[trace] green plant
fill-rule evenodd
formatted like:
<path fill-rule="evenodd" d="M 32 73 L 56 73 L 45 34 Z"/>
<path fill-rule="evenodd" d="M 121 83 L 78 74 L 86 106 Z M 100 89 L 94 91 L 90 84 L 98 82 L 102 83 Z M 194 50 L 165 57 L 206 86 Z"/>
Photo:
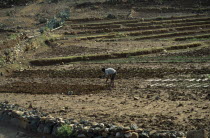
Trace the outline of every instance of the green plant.
<path fill-rule="evenodd" d="M 57 132 L 57 136 L 60 137 L 68 137 L 72 135 L 73 133 L 73 128 L 70 126 L 66 124 L 64 125 L 62 125 L 62 126 L 58 128 Z"/>
<path fill-rule="evenodd" d="M 0 68 L 4 63 L 4 62 L 3 58 L 0 57 Z"/>
<path fill-rule="evenodd" d="M 50 3 L 58 3 L 60 1 L 58 0 L 47 0 L 49 4 Z"/>
<path fill-rule="evenodd" d="M 9 39 L 12 40 L 13 40 L 17 39 L 19 35 L 14 33 L 10 35 L 9 34 Z"/>
<path fill-rule="evenodd" d="M 68 9 L 64 9 L 64 10 L 60 12 L 57 16 L 59 19 L 60 17 L 63 22 L 68 19 L 70 18 L 70 10 Z"/>
<path fill-rule="evenodd" d="M 55 17 L 49 21 L 46 26 L 50 29 L 53 29 L 58 27 L 62 25 L 62 21 Z"/>
<path fill-rule="evenodd" d="M 47 22 L 46 27 L 50 29 L 54 29 L 63 25 L 66 20 L 70 18 L 70 10 L 68 9 L 64 9 L 63 11 L 59 12 L 59 14 L 51 19 Z M 40 31 L 42 33 L 47 29 L 45 29 L 41 28 Z"/>
<path fill-rule="evenodd" d="M 6 28 L 6 25 L 2 23 L 0 23 L 0 28 Z"/>

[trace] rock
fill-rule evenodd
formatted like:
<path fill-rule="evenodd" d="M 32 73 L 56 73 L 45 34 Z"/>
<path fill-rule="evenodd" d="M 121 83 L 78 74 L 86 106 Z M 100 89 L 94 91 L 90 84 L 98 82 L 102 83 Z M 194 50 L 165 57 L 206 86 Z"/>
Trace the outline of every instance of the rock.
<path fill-rule="evenodd" d="M 176 135 L 178 137 L 184 137 L 185 135 L 185 133 L 181 132 L 177 132 Z"/>
<path fill-rule="evenodd" d="M 86 138 L 86 135 L 84 134 L 80 134 L 76 136 L 79 138 Z"/>
<path fill-rule="evenodd" d="M 88 132 L 90 128 L 90 126 L 85 126 L 84 128 L 83 126 L 83 130 L 84 132 Z"/>
<path fill-rule="evenodd" d="M 110 19 L 116 19 L 116 16 L 112 14 L 108 14 L 107 18 Z"/>
<path fill-rule="evenodd" d="M 111 128 L 105 128 L 104 131 L 108 133 L 110 129 Z"/>
<path fill-rule="evenodd" d="M 124 127 L 123 130 L 125 131 L 129 131 L 130 129 L 130 127 L 126 126 L 128 127 Z"/>
<path fill-rule="evenodd" d="M 155 100 L 159 100 L 160 98 L 161 97 L 157 96 L 156 95 Z"/>
<path fill-rule="evenodd" d="M 207 100 L 210 100 L 210 94 L 207 94 L 206 97 Z"/>
<path fill-rule="evenodd" d="M 114 125 L 113 124 L 110 128 L 110 131 L 116 131 L 117 129 L 118 128 Z"/>
<path fill-rule="evenodd" d="M 122 134 L 119 132 L 116 133 L 116 138 L 118 138 L 122 137 Z"/>
<path fill-rule="evenodd" d="M 92 126 L 95 127 L 99 126 L 98 125 L 98 123 L 94 122 L 92 122 Z"/>
<path fill-rule="evenodd" d="M 20 117 L 25 113 L 21 111 L 17 111 L 15 110 L 11 112 L 13 112 L 12 116 L 13 114 L 13 117 Z"/>
<path fill-rule="evenodd" d="M 35 133 L 37 129 L 39 124 L 40 118 L 38 117 L 29 117 L 28 120 L 29 122 L 27 128 L 29 131 L 34 131 Z"/>
<path fill-rule="evenodd" d="M 137 124 L 131 124 L 130 127 L 131 130 L 137 130 L 138 128 Z"/>
<path fill-rule="evenodd" d="M 4 112 L 0 110 L 0 117 L 3 113 Z"/>
<path fill-rule="evenodd" d="M 23 132 L 19 131 L 18 133 L 17 131 L 16 137 L 26 137 L 27 135 Z"/>
<path fill-rule="evenodd" d="M 19 126 L 18 127 L 26 129 L 28 124 L 28 120 L 24 118 L 13 118 L 9 121 L 15 126 Z"/>
<path fill-rule="evenodd" d="M 57 122 L 63 124 L 65 124 L 65 120 L 64 122 L 63 118 L 57 118 Z"/>
<path fill-rule="evenodd" d="M 37 129 L 37 132 L 42 133 L 44 132 L 44 127 L 45 127 L 43 123 L 39 124 L 39 125 Z"/>
<path fill-rule="evenodd" d="M 81 120 L 80 123 L 81 124 L 87 125 L 86 126 L 90 124 L 90 122 L 86 120 Z"/>
<path fill-rule="evenodd" d="M 39 19 L 39 23 L 42 24 L 47 22 L 48 21 L 47 18 L 42 17 L 42 18 Z"/>
<path fill-rule="evenodd" d="M 105 127 L 104 123 L 99 123 L 99 125 L 98 123 L 99 127 L 104 128 Z"/>
<path fill-rule="evenodd" d="M 67 95 L 73 95 L 75 93 L 73 91 L 69 91 L 68 90 Z"/>
<path fill-rule="evenodd" d="M 99 127 L 95 127 L 94 130 L 94 132 L 98 132 L 102 129 Z"/>
<path fill-rule="evenodd" d="M 0 121 L 7 121 L 11 119 L 11 117 L 9 116 L 7 112 L 3 112 L 0 117 Z"/>
<path fill-rule="evenodd" d="M 196 130 L 188 131 L 187 134 L 187 138 L 208 138 L 208 132 L 206 130 L 202 129 L 200 130 Z"/>
<path fill-rule="evenodd" d="M 53 126 L 52 133 L 50 134 L 55 135 L 56 135 L 58 130 L 58 126 L 59 127 L 57 124 Z"/>
<path fill-rule="evenodd" d="M 101 136 L 95 136 L 97 137 L 93 137 L 96 138 L 104 138 Z"/>
<path fill-rule="evenodd" d="M 134 97 L 134 100 L 139 100 L 139 97 Z"/>
<path fill-rule="evenodd" d="M 132 138 L 138 138 L 139 137 L 138 133 L 134 132 L 132 132 L 131 137 Z"/>
<path fill-rule="evenodd" d="M 149 138 L 149 136 L 147 132 L 142 132 L 140 135 L 140 137 L 147 138 Z"/>
<path fill-rule="evenodd" d="M 109 136 L 108 135 L 108 132 L 104 132 L 106 131 L 102 132 L 102 136 L 105 137 Z"/>
<path fill-rule="evenodd" d="M 130 138 L 132 135 L 130 132 L 125 134 L 124 135 L 125 138 Z"/>
<path fill-rule="evenodd" d="M 43 133 L 47 134 L 51 134 L 53 129 L 53 126 L 56 124 L 53 122 L 49 122 L 45 124 L 44 128 Z"/>
<path fill-rule="evenodd" d="M 66 110 L 64 109 L 62 109 L 58 112 L 66 112 Z"/>

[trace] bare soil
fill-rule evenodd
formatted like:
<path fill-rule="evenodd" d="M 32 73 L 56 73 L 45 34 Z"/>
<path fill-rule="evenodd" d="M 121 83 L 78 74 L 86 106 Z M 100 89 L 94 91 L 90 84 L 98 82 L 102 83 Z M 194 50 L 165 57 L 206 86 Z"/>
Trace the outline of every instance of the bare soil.
<path fill-rule="evenodd" d="M 186 43 L 177 41 L 149 39 L 144 41 L 134 41 L 130 40 L 106 42 L 96 42 L 96 40 L 75 40 L 63 34 L 66 32 L 83 31 L 85 30 L 75 30 L 68 26 L 51 33 L 62 34 L 65 39 L 57 40 L 28 51 L 19 56 L 17 62 L 0 69 L 4 73 L 0 78 L 0 102 L 8 101 L 11 104 L 17 104 L 22 107 L 27 108 L 31 105 L 38 110 L 46 113 L 50 116 L 79 120 L 87 120 L 95 122 L 101 122 L 112 123 L 121 126 L 127 126 L 135 122 L 140 128 L 150 130 L 177 130 L 186 131 L 194 129 L 207 129 L 210 133 L 210 95 L 209 91 L 210 87 L 210 80 L 209 76 L 210 72 L 210 63 L 143 63 L 135 64 L 131 63 L 123 64 L 104 64 L 82 63 L 71 63 L 62 65 L 46 66 L 32 66 L 27 63 L 31 59 L 55 57 L 75 56 L 95 54 L 134 51 L 140 49 L 161 47 Z M 71 19 L 98 18 L 104 18 L 111 13 L 117 16 L 117 20 L 131 18 L 136 19 L 149 18 L 161 16 L 168 17 L 180 15 L 190 15 L 193 13 L 187 12 L 158 13 L 156 12 L 140 12 L 136 11 L 131 14 L 132 7 L 118 6 L 112 6 L 107 9 L 107 5 L 94 5 L 90 7 L 77 8 L 69 4 L 62 2 L 58 4 L 40 3 L 30 4 L 26 6 L 19 6 L 15 8 L 9 8 L 5 10 L 0 10 L 0 21 L 11 28 L 15 28 L 28 36 L 35 35 L 44 24 L 39 24 L 39 17 L 46 17 L 50 19 L 62 9 L 71 7 Z M 117 74 L 114 88 L 109 89 L 104 79 L 99 78 L 102 74 L 101 67 L 112 67 L 117 70 Z M 180 51 L 169 53 L 168 55 L 205 56 L 209 55 L 208 49 L 191 52 L 189 48 L 187 52 Z M 0 49 L 3 54 L 7 48 L 15 47 L 18 42 L 9 39 L 5 44 L 0 43 Z M 167 55 L 167 53 L 152 54 L 154 56 Z M 2 36 L 11 34 L 3 32 Z M 27 37 L 23 40 L 27 42 Z M 77 37 L 76 32 L 73 36 Z"/>
<path fill-rule="evenodd" d="M 166 68 L 173 69 L 177 68 L 181 70 L 190 69 L 194 70 L 204 68 L 209 68 L 208 64 L 155 64 L 119 65 L 120 67 L 115 84 L 115 88 L 110 90 L 106 85 L 104 79 L 97 78 L 97 75 L 91 75 L 91 69 L 99 69 L 103 66 L 112 66 L 116 68 L 117 65 L 100 65 L 96 64 L 88 65 L 69 64 L 69 65 L 45 67 L 45 70 L 36 69 L 17 72 L 10 76 L 1 78 L 0 97 L 1 97 L 0 101 L 9 101 L 9 103 L 16 104 L 28 108 L 30 104 L 36 109 L 47 113 L 52 116 L 57 117 L 72 118 L 78 121 L 81 119 L 91 121 L 113 123 L 118 125 L 127 126 L 131 123 L 136 123 L 139 127 L 144 129 L 167 130 L 180 130 L 185 131 L 193 129 L 198 129 L 205 128 L 209 130 L 210 117 L 209 114 L 209 105 L 210 101 L 209 92 L 210 85 L 204 88 L 202 84 L 209 84 L 209 80 L 199 82 L 200 87 L 186 87 L 188 86 L 197 83 L 196 80 L 207 78 L 207 74 L 203 73 L 197 74 L 184 73 L 180 74 L 178 73 L 166 74 L 160 78 L 164 80 L 169 79 L 179 79 L 180 82 L 172 82 L 169 80 L 161 83 L 165 83 L 160 87 L 152 86 L 156 82 L 149 81 L 152 79 L 160 79 L 157 74 L 153 76 L 150 75 L 142 77 L 141 73 L 138 73 L 134 70 L 141 70 L 141 68 L 153 69 L 162 69 Z M 75 69 L 72 74 L 67 71 L 65 73 L 65 69 L 71 70 Z M 177 85 L 170 87 L 165 86 L 172 83 Z M 186 79 L 193 79 L 197 79 L 191 82 L 187 82 Z M 73 92 L 73 95 L 68 95 L 68 91 Z M 57 70 L 57 76 L 53 71 Z M 100 75 L 100 72 L 94 71 Z M 127 73 L 130 75 L 122 75 Z M 127 70 L 123 72 L 126 68 Z"/>

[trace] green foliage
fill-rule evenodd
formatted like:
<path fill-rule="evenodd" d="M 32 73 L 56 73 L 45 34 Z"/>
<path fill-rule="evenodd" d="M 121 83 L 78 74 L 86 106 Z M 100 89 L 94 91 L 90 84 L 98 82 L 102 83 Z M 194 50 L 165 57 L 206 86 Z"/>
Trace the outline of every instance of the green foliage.
<path fill-rule="evenodd" d="M 64 21 L 70 18 L 70 10 L 69 9 L 65 9 L 59 13 L 57 17 L 62 19 L 62 21 Z"/>
<path fill-rule="evenodd" d="M 61 0 L 47 0 L 48 3 L 57 3 Z"/>
<path fill-rule="evenodd" d="M 63 25 L 66 20 L 70 18 L 70 13 L 69 9 L 65 9 L 61 11 L 61 13 L 60 11 L 58 15 L 54 17 L 50 20 L 47 22 L 46 27 L 46 28 L 42 28 L 39 29 L 40 33 L 44 33 L 47 29 L 45 29 L 48 28 L 51 30 L 54 29 Z"/>
<path fill-rule="evenodd" d="M 1 23 L 0 24 L 0 29 L 7 27 L 6 26 L 5 24 Z"/>
<path fill-rule="evenodd" d="M 50 20 L 47 24 L 47 27 L 51 29 L 53 29 L 58 27 L 63 23 L 55 17 L 54 18 Z"/>
<path fill-rule="evenodd" d="M 17 39 L 18 35 L 19 34 L 14 34 L 16 33 L 12 34 L 9 36 L 9 39 L 13 40 Z"/>
<path fill-rule="evenodd" d="M 70 126 L 66 124 L 67 125 L 62 125 L 62 126 L 58 128 L 57 132 L 57 136 L 60 137 L 68 137 L 72 135 L 73 133 L 73 128 Z"/>
<path fill-rule="evenodd" d="M 1 67 L 4 63 L 3 57 L 2 59 L 0 56 L 0 65 Z"/>
<path fill-rule="evenodd" d="M 210 56 L 206 57 L 196 57 L 180 56 L 149 56 L 130 56 L 126 58 L 113 59 L 101 60 L 86 61 L 84 62 L 93 63 L 101 63 L 106 64 L 110 63 L 113 64 L 117 64 L 134 63 L 165 63 L 181 63 L 192 62 L 190 63 L 197 62 L 208 62 L 210 60 Z"/>

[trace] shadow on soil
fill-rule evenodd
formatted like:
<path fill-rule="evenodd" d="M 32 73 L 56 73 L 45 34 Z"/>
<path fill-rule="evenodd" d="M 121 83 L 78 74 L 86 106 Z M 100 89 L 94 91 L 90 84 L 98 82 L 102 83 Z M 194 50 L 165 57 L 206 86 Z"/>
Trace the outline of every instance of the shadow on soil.
<path fill-rule="evenodd" d="M 13 93 L 22 93 L 39 94 L 68 94 L 73 95 L 90 94 L 99 92 L 103 90 L 106 90 L 107 88 L 106 86 L 98 85 L 75 85 L 61 84 L 39 83 L 28 83 L 20 82 L 17 82 L 9 84 L 1 86 L 0 87 L 0 92 Z M 71 93 L 68 93 L 69 92 Z"/>

